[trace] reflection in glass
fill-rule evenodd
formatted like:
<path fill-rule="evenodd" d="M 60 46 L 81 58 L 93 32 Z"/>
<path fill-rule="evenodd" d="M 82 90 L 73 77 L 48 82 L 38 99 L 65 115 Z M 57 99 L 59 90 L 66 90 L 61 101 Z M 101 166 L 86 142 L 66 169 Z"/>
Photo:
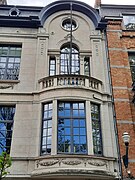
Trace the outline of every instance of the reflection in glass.
<path fill-rule="evenodd" d="M 101 131 L 100 116 L 100 114 L 99 105 L 95 104 L 91 104 L 91 110 L 92 126 L 93 142 L 94 154 L 98 155 L 102 155 L 102 144 Z"/>
<path fill-rule="evenodd" d="M 43 117 L 42 122 L 43 120 L 42 131 L 42 141 L 41 148 L 41 152 L 42 156 L 44 154 L 50 154 L 51 152 L 51 147 L 52 131 L 52 103 L 46 103 L 48 104 L 44 104 L 43 107 Z"/>
<path fill-rule="evenodd" d="M 132 78 L 133 83 L 135 80 L 135 53 L 129 53 L 128 55 L 130 66 L 130 67 Z"/>
<path fill-rule="evenodd" d="M 21 52 L 21 48 L 18 50 L 18 46 L 6 45 L 1 45 L 0 48 L 0 79 L 5 80 L 18 80 L 20 65 L 21 53 L 17 53 L 19 52 L 17 51 Z"/>
<path fill-rule="evenodd" d="M 80 74 L 80 65 L 79 52 L 77 48 L 73 46 L 72 45 L 72 49 L 71 49 L 69 44 L 65 46 L 61 49 L 60 62 L 60 74 L 76 74 L 76 75 Z"/>
<path fill-rule="evenodd" d="M 130 29 L 134 30 L 135 28 L 135 16 L 130 16 L 132 15 L 126 16 L 124 14 L 123 18 L 124 24 L 127 30 L 132 30 Z"/>
<path fill-rule="evenodd" d="M 0 106 L 0 155 L 3 151 L 7 151 L 5 152 L 10 153 L 10 149 L 12 137 L 13 124 L 15 111 L 15 107 L 9 106 Z"/>
<path fill-rule="evenodd" d="M 58 153 L 81 153 L 86 154 L 87 152 L 86 133 L 85 112 L 85 108 L 84 103 L 80 102 L 74 102 L 66 103 L 68 102 L 63 103 L 60 102 L 58 105 Z M 62 108 L 63 113 L 61 113 L 61 106 L 63 109 Z M 63 116 L 64 113 L 64 118 Z M 62 107 L 61 105 L 62 104 Z M 79 113 L 80 112 L 82 113 Z"/>

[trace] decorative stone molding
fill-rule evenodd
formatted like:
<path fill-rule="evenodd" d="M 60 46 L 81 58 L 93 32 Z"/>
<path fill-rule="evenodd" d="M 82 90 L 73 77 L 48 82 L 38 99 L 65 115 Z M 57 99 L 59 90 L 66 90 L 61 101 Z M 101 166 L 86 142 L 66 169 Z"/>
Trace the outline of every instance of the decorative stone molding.
<path fill-rule="evenodd" d="M 95 166 L 103 166 L 107 165 L 105 161 L 94 160 L 90 160 L 89 162 L 88 160 L 88 164 Z"/>
<path fill-rule="evenodd" d="M 68 155 L 67 156 L 63 155 L 57 155 L 59 156 L 42 157 L 36 160 L 35 163 L 35 168 L 33 172 L 31 174 L 32 177 L 36 177 L 39 178 L 45 176 L 45 177 L 49 176 L 51 177 L 56 176 L 56 174 L 64 177 L 66 175 L 65 174 L 70 176 L 73 175 L 79 175 L 84 176 L 88 178 L 92 176 L 95 177 L 95 176 L 100 179 L 99 177 L 102 177 L 102 179 L 114 179 L 115 176 L 116 178 L 116 172 L 114 175 L 114 169 L 113 164 L 115 161 L 115 159 L 113 158 L 96 157 L 88 156 L 84 156 L 80 155 L 76 156 Z"/>
<path fill-rule="evenodd" d="M 63 164 L 70 165 L 74 165 L 72 166 L 77 165 L 78 165 L 82 163 L 83 162 L 79 161 L 75 160 L 76 161 L 62 161 Z"/>
<path fill-rule="evenodd" d="M 12 84 L 0 84 L 0 89 L 6 89 L 11 88 L 12 90 L 14 85 Z"/>
<path fill-rule="evenodd" d="M 52 166 L 60 162 L 58 161 L 60 160 L 55 160 L 57 161 L 54 160 L 52 161 L 37 161 L 37 168 L 40 166 L 38 165 L 43 166 Z"/>

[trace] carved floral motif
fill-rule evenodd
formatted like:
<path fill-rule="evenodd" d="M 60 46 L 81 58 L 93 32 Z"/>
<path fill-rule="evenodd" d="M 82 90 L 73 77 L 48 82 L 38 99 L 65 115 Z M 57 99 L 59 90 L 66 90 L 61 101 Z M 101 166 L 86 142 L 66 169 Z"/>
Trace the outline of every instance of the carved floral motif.
<path fill-rule="evenodd" d="M 54 161 L 38 161 L 37 164 L 37 168 L 40 164 L 40 166 L 52 166 L 58 163 L 60 161 L 58 160 Z"/>
<path fill-rule="evenodd" d="M 76 165 L 81 164 L 81 161 L 62 161 L 63 164 L 70 165 Z"/>
<path fill-rule="evenodd" d="M 13 90 L 13 84 L 9 85 L 5 84 L 1 84 L 0 87 L 0 89 L 5 89 L 12 88 Z"/>
<path fill-rule="evenodd" d="M 95 166 L 102 166 L 106 165 L 106 162 L 104 161 L 90 160 L 92 161 L 88 161 L 88 164 Z"/>

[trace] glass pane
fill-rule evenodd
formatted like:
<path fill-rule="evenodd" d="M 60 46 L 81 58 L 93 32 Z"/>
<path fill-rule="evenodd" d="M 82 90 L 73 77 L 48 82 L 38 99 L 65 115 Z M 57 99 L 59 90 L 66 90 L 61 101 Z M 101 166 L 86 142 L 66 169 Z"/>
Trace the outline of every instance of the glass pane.
<path fill-rule="evenodd" d="M 68 120 L 64 120 L 64 125 L 66 126 L 70 126 L 70 119 L 66 119 Z"/>
<path fill-rule="evenodd" d="M 74 136 L 73 140 L 74 142 L 74 144 L 80 144 L 79 137 L 80 136 Z"/>
<path fill-rule="evenodd" d="M 85 128 L 80 128 L 80 135 L 86 135 L 86 131 Z"/>
<path fill-rule="evenodd" d="M 48 131 L 48 136 L 51 136 L 52 134 L 52 128 L 49 128 Z"/>
<path fill-rule="evenodd" d="M 43 132 L 43 136 L 47 136 L 47 129 L 44 129 Z"/>
<path fill-rule="evenodd" d="M 74 136 L 75 135 L 79 135 L 79 128 L 74 128 L 73 131 Z"/>
<path fill-rule="evenodd" d="M 43 126 L 43 128 L 47 128 L 47 121 L 44 121 Z"/>
<path fill-rule="evenodd" d="M 86 144 L 86 136 L 80 136 L 80 144 Z"/>
<path fill-rule="evenodd" d="M 73 116 L 77 116 L 78 118 L 79 114 L 78 110 L 73 110 Z"/>
<path fill-rule="evenodd" d="M 135 16 L 123 16 L 124 24 L 127 30 L 128 29 L 135 29 Z"/>
<path fill-rule="evenodd" d="M 79 125 L 79 120 L 73 120 L 73 125 L 74 127 L 78 127 Z"/>
<path fill-rule="evenodd" d="M 80 120 L 80 127 L 85 127 L 85 120 Z"/>
<path fill-rule="evenodd" d="M 49 137 L 47 137 L 47 144 L 51 144 L 51 136 Z"/>

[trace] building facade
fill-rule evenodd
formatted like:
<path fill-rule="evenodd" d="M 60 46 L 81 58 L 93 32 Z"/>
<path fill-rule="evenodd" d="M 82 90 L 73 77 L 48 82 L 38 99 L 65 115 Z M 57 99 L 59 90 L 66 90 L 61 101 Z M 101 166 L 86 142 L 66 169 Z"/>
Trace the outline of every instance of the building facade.
<path fill-rule="evenodd" d="M 125 5 L 108 5 L 102 4 L 100 7 L 100 14 L 102 14 L 102 17 L 106 19 L 108 23 L 106 31 L 106 35 L 108 44 L 108 57 L 110 61 L 111 77 L 112 81 L 113 93 L 115 108 L 117 124 L 121 157 L 125 154 L 125 146 L 122 139 L 122 135 L 124 131 L 128 132 L 130 134 L 129 151 L 129 164 L 127 170 L 131 172 L 131 176 L 135 177 L 135 109 L 134 104 L 135 100 L 134 95 L 135 86 L 134 88 L 135 74 L 135 30 L 135 17 L 134 13 L 135 9 L 135 6 Z M 123 164 L 123 177 L 127 177 L 127 173 Z"/>
<path fill-rule="evenodd" d="M 120 179 L 121 173 L 119 158 L 119 150 L 117 142 L 117 133 L 114 117 L 114 112 L 111 87 L 110 88 L 109 63 L 107 56 L 107 46 L 105 33 L 106 23 L 95 9 L 82 2 L 61 0 L 50 4 L 45 7 L 4 6 L 0 6 L 0 104 L 0 152 L 5 151 L 10 152 L 12 159 L 12 165 L 7 179 L 15 180 L 28 179 L 84 179 Z"/>

